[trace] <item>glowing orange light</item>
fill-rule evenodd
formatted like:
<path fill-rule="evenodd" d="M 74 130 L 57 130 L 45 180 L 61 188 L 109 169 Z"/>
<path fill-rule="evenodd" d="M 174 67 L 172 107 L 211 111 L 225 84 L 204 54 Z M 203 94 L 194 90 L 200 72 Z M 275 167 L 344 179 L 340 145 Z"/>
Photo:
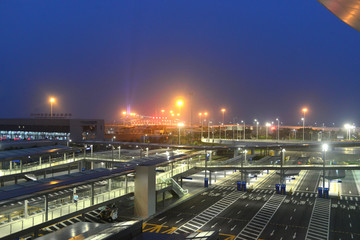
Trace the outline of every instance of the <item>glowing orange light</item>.
<path fill-rule="evenodd" d="M 202 113 L 199 113 L 199 116 L 202 116 Z"/>
<path fill-rule="evenodd" d="M 52 103 L 56 102 L 55 101 L 55 98 L 53 97 L 52 97 L 48 100 Z"/>
<path fill-rule="evenodd" d="M 163 109 L 160 111 L 163 113 L 166 111 Z"/>
<path fill-rule="evenodd" d="M 307 108 L 303 108 L 302 110 L 304 113 L 308 111 L 308 109 Z"/>
<path fill-rule="evenodd" d="M 180 116 L 180 113 L 177 113 L 177 116 Z"/>
<path fill-rule="evenodd" d="M 171 116 L 175 116 L 172 112 Z"/>
<path fill-rule="evenodd" d="M 206 112 L 203 114 L 206 116 L 209 114 Z"/>
<path fill-rule="evenodd" d="M 173 114 L 173 110 L 170 110 L 170 114 Z"/>
<path fill-rule="evenodd" d="M 51 184 L 51 185 L 59 183 L 59 181 L 50 181 L 49 184 Z"/>
<path fill-rule="evenodd" d="M 222 108 L 221 111 L 224 112 L 227 110 L 224 108 Z"/>
<path fill-rule="evenodd" d="M 180 108 L 183 104 L 183 101 L 182 100 L 178 100 L 177 103 L 177 104 Z"/>
<path fill-rule="evenodd" d="M 128 113 L 125 111 L 123 111 L 122 114 L 125 115 Z"/>

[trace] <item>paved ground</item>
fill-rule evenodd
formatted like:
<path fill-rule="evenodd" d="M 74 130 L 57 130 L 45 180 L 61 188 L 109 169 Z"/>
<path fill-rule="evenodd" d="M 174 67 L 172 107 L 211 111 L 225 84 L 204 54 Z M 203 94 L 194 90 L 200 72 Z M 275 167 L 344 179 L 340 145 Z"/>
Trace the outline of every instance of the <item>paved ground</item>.
<path fill-rule="evenodd" d="M 221 239 L 227 240 L 236 239 L 277 239 L 281 240 L 292 239 L 360 239 L 360 207 L 357 203 L 360 198 L 356 197 L 349 197 L 326 199 L 319 199 L 314 191 L 305 190 L 308 188 L 314 190 L 316 184 L 313 180 L 319 178 L 317 173 L 305 175 L 299 188 L 306 191 L 295 192 L 292 196 L 275 194 L 266 184 L 275 180 L 275 176 L 265 179 L 266 183 L 261 185 L 252 192 L 244 192 L 236 191 L 236 183 L 240 177 L 240 173 L 236 172 L 225 180 L 218 182 L 216 186 L 181 204 L 155 217 L 144 224 L 144 231 L 174 234 L 194 231 L 219 230 Z"/>

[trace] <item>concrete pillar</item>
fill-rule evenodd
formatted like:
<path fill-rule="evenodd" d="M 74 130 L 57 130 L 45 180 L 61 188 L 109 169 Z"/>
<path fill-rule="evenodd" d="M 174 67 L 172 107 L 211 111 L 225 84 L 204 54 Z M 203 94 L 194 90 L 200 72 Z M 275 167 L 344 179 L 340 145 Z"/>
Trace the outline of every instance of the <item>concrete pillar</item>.
<path fill-rule="evenodd" d="M 249 152 L 250 150 L 250 155 L 254 155 L 255 153 L 255 149 L 250 149 Z"/>
<path fill-rule="evenodd" d="M 93 157 L 93 145 L 90 145 L 91 153 L 91 157 Z"/>
<path fill-rule="evenodd" d="M 149 148 L 147 146 L 146 151 L 146 157 L 150 156 L 149 155 Z"/>
<path fill-rule="evenodd" d="M 213 172 L 209 171 L 209 185 L 213 184 L 211 182 L 212 180 L 211 176 L 212 178 L 212 173 Z"/>
<path fill-rule="evenodd" d="M 94 183 L 91 183 L 91 206 L 94 205 L 94 201 L 95 191 Z"/>
<path fill-rule="evenodd" d="M 234 157 L 233 155 L 234 158 L 238 156 L 239 154 L 239 150 L 240 149 L 236 148 L 234 150 Z"/>
<path fill-rule="evenodd" d="M 44 206 L 45 212 L 45 221 L 48 221 L 48 196 L 46 193 L 45 198 L 45 202 Z"/>
<path fill-rule="evenodd" d="M 135 181 L 134 204 L 135 216 L 140 217 L 147 217 L 153 215 L 156 211 L 156 191 L 155 186 L 156 178 L 155 166 L 138 166 L 135 168 L 136 174 Z"/>
<path fill-rule="evenodd" d="M 95 169 L 94 168 L 94 163 L 91 159 L 90 165 L 91 163 L 91 170 Z"/>
<path fill-rule="evenodd" d="M 11 162 L 10 160 L 9 165 L 10 170 L 12 170 L 13 164 L 12 160 Z"/>
<path fill-rule="evenodd" d="M 128 192 L 128 175 L 125 175 L 125 191 L 127 195 Z"/>
<path fill-rule="evenodd" d="M 112 189 L 112 180 L 110 177 L 108 180 L 108 191 L 110 192 Z"/>
<path fill-rule="evenodd" d="M 72 173 L 71 172 L 71 165 L 69 163 L 68 168 L 68 174 Z"/>
<path fill-rule="evenodd" d="M 173 162 L 171 162 L 171 177 L 173 177 Z"/>
<path fill-rule="evenodd" d="M 85 143 L 84 148 L 84 158 L 86 158 L 86 151 L 87 145 Z"/>
<path fill-rule="evenodd" d="M 28 200 L 24 200 L 24 215 L 26 219 L 28 216 Z"/>
<path fill-rule="evenodd" d="M 68 154 L 64 153 L 64 161 L 68 160 L 67 159 L 67 155 Z"/>
<path fill-rule="evenodd" d="M 51 168 L 52 163 L 51 159 L 51 155 L 49 155 L 49 162 Z"/>
<path fill-rule="evenodd" d="M 119 161 L 121 158 L 121 146 L 118 147 L 119 151 Z"/>
<path fill-rule="evenodd" d="M 20 164 L 21 174 L 23 170 L 23 168 L 22 159 L 20 159 Z"/>
<path fill-rule="evenodd" d="M 143 151 L 140 147 L 140 154 L 139 155 L 141 159 L 143 156 Z"/>
<path fill-rule="evenodd" d="M 73 152 L 73 161 L 75 161 L 75 152 Z"/>

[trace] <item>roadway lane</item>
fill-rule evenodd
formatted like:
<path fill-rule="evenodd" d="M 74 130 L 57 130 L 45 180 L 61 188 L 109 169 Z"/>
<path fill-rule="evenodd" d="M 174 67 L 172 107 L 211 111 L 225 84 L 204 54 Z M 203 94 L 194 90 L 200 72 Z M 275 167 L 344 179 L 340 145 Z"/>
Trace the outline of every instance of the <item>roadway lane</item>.
<path fill-rule="evenodd" d="M 237 235 L 246 225 L 261 208 L 265 203 L 273 194 L 266 194 L 262 192 L 258 191 L 257 193 L 248 193 L 241 197 L 241 200 L 237 201 L 211 221 L 203 227 L 201 229 L 205 231 L 208 230 L 210 231 L 218 228 L 219 232 L 233 235 Z"/>
<path fill-rule="evenodd" d="M 358 196 L 359 194 L 353 172 L 352 170 L 347 170 L 345 174 L 346 174 L 345 178 L 342 179 L 341 188 L 341 195 L 344 196 Z"/>
<path fill-rule="evenodd" d="M 275 185 L 280 183 L 280 176 L 274 172 L 272 172 L 271 175 L 259 183 L 256 187 L 256 189 L 260 189 L 275 190 Z"/>
<path fill-rule="evenodd" d="M 317 190 L 319 184 L 320 178 L 320 172 L 322 171 L 318 171 L 310 170 L 312 171 L 308 171 L 295 191 L 298 192 L 308 192 L 315 193 Z"/>
<path fill-rule="evenodd" d="M 260 237 L 262 239 L 305 239 L 307 229 L 311 215 L 314 202 L 314 198 L 307 197 L 305 196 L 287 196 L 263 232 Z"/>
<path fill-rule="evenodd" d="M 332 199 L 331 210 L 330 233 L 330 239 L 360 239 L 360 208 L 358 203 L 359 201 L 359 197 L 344 197 L 340 200 Z"/>

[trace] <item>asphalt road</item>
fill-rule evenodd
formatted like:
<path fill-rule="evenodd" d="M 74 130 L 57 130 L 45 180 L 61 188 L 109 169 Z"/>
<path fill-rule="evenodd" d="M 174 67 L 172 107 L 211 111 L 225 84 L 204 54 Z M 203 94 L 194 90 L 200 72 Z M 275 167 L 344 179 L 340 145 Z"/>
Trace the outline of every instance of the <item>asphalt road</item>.
<path fill-rule="evenodd" d="M 342 179 L 342 182 L 341 195 L 345 195 L 358 196 L 359 194 L 353 172 L 352 170 L 348 170 L 347 169 L 345 178 Z"/>
<path fill-rule="evenodd" d="M 150 226 L 159 226 L 150 228 L 145 227 L 144 231 L 162 232 L 161 228 L 167 233 L 183 233 L 189 231 L 188 227 L 197 231 L 218 230 L 220 234 L 220 239 L 226 240 L 237 239 L 277 239 L 281 240 L 292 239 L 305 239 L 306 235 L 318 234 L 319 239 L 333 239 L 360 239 L 360 207 L 357 203 L 360 198 L 348 197 L 341 199 L 318 199 L 314 193 L 309 191 L 297 192 L 293 196 L 274 194 L 274 189 L 258 188 L 250 192 L 236 192 L 236 183 L 241 173 L 237 172 L 228 179 L 220 181 L 211 188 L 167 211 L 151 219 L 146 224 Z M 319 173 L 304 176 L 304 182 L 299 188 L 314 187 L 315 183 L 311 183 Z M 235 201 L 227 205 L 223 202 L 230 198 Z M 272 182 L 278 175 L 270 177 L 266 182 Z"/>
<path fill-rule="evenodd" d="M 320 178 L 320 171 L 307 171 L 307 172 L 303 179 L 299 184 L 296 190 L 296 191 L 301 192 L 308 192 L 315 193 L 317 190 Z"/>

